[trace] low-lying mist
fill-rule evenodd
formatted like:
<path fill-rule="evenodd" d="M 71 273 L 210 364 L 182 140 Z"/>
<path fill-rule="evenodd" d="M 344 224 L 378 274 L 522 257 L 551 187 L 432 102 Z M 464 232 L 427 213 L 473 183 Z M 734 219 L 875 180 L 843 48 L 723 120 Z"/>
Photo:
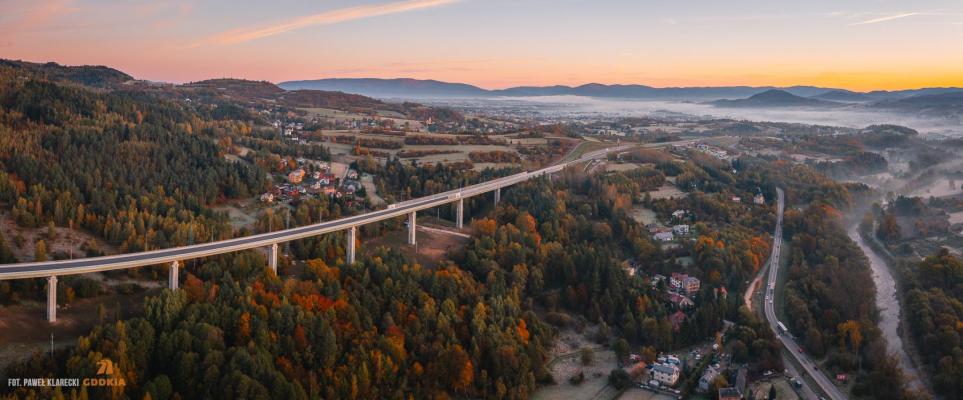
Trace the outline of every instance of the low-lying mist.
<path fill-rule="evenodd" d="M 557 117 L 662 117 L 683 115 L 699 118 L 727 118 L 743 120 L 813 124 L 857 128 L 878 124 L 892 124 L 910 127 L 928 136 L 963 137 L 963 127 L 959 120 L 953 121 L 946 119 L 917 117 L 892 113 L 858 109 L 858 107 L 839 109 L 763 108 L 724 108 L 696 102 L 606 99 L 577 96 L 541 96 L 537 97 L 509 97 L 490 99 L 464 99 L 435 102 L 441 104 L 472 108 L 476 107 L 499 110 L 506 112 L 513 110 L 523 114 Z"/>

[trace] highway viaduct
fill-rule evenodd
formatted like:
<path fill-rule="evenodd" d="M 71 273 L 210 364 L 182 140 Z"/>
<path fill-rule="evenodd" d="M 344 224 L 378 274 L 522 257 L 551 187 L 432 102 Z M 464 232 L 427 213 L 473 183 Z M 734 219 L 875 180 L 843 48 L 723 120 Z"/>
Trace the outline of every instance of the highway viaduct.
<path fill-rule="evenodd" d="M 169 264 L 169 289 L 174 290 L 178 289 L 180 267 L 183 260 L 200 258 L 257 248 L 268 248 L 268 266 L 277 274 L 279 245 L 291 241 L 346 230 L 346 262 L 353 263 L 356 257 L 357 230 L 359 226 L 402 216 L 408 216 L 408 243 L 414 245 L 416 240 L 416 219 L 418 211 L 456 202 L 456 227 L 463 228 L 464 199 L 493 192 L 496 205 L 500 199 L 501 189 L 525 181 L 556 173 L 568 166 L 591 160 L 605 157 L 609 154 L 628 150 L 639 145 L 622 145 L 585 153 L 576 159 L 531 172 L 524 172 L 445 192 L 388 205 L 385 209 L 359 215 L 273 232 L 207 243 L 143 252 L 80 259 L 0 265 L 0 280 L 24 279 L 46 277 L 48 281 L 47 320 L 52 323 L 56 321 L 57 287 L 58 276 L 80 274 L 164 264 Z M 673 143 L 663 143 L 654 146 L 663 146 Z"/>

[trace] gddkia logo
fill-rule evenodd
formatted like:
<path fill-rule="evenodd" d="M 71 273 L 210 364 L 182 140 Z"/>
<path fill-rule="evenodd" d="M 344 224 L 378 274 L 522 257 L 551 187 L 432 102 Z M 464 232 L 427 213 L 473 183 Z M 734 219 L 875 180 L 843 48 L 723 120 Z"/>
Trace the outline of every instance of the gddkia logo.
<path fill-rule="evenodd" d="M 115 366 L 112 360 L 104 358 L 97 362 L 98 369 L 97 371 L 97 375 L 102 376 L 109 376 L 104 378 L 86 378 L 82 381 L 84 386 L 104 386 L 108 387 L 119 386 L 125 386 L 127 382 L 122 378 L 113 378 L 115 370 Z"/>
<path fill-rule="evenodd" d="M 109 359 L 103 359 L 97 362 L 98 368 L 97 375 L 112 375 L 114 372 L 114 367 L 113 362 Z"/>

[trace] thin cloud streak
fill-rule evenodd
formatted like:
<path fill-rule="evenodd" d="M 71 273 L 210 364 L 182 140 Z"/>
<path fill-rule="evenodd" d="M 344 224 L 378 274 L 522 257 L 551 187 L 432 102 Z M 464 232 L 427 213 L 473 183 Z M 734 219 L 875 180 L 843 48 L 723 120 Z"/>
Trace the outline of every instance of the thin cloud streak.
<path fill-rule="evenodd" d="M 873 24 L 890 21 L 903 18 L 919 15 L 924 13 L 918 12 L 907 13 L 899 14 L 877 18 L 859 22 L 854 23 L 849 25 L 860 25 Z"/>
<path fill-rule="evenodd" d="M 22 19 L 8 26 L 0 26 L 0 33 L 7 35 L 13 35 L 27 31 L 33 30 L 43 25 L 60 15 L 70 13 L 77 10 L 69 7 L 73 0 L 58 0 L 39 4 L 24 10 Z"/>
<path fill-rule="evenodd" d="M 223 45 L 238 44 L 311 26 L 327 25 L 367 18 L 436 7 L 455 3 L 462 0 L 409 0 L 391 3 L 352 7 L 334 10 L 284 21 L 273 25 L 255 28 L 242 28 L 226 31 L 201 40 L 189 46 L 193 48 L 208 45 Z"/>

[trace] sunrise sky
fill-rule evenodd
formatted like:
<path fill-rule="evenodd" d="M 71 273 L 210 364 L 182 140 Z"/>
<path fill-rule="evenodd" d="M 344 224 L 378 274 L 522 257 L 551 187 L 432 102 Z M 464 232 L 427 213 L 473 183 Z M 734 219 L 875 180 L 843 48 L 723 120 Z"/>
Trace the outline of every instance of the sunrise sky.
<path fill-rule="evenodd" d="M 634 83 L 658 86 L 787 85 L 804 84 L 864 90 L 963 85 L 963 2 L 956 0 L 889 1 L 885 0 L 832 1 L 660 0 L 460 0 L 267 1 L 258 3 L 214 0 L 198 1 L 0 0 L 0 58 L 112 66 L 142 79 L 177 82 L 226 77 L 279 81 L 339 77 L 406 77 L 468 83 L 491 89 L 522 85 L 605 83 Z"/>

